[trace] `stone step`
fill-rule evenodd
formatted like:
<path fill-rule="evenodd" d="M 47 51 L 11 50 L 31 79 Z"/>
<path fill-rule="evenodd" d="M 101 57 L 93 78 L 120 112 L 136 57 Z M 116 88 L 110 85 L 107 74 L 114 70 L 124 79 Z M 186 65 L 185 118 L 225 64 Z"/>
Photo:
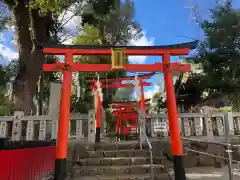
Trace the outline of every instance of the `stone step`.
<path fill-rule="evenodd" d="M 90 158 L 82 159 L 73 163 L 78 164 L 82 166 L 89 166 L 106 165 L 134 165 L 149 164 L 150 162 L 150 158 L 148 157 L 107 157 L 103 158 Z M 162 164 L 166 158 L 164 157 L 154 157 L 153 160 L 153 164 Z"/>
<path fill-rule="evenodd" d="M 150 173 L 150 164 L 144 164 L 142 165 L 131 165 L 113 166 L 96 166 L 80 167 L 80 168 L 75 165 L 74 171 L 74 175 L 75 177 L 82 176 L 94 176 L 98 175 L 105 176 L 113 175 L 115 176 L 120 175 L 135 174 L 139 174 Z M 164 166 L 164 165 L 157 164 L 159 165 L 153 164 L 153 167 L 154 173 L 160 173 L 165 171 Z"/>
<path fill-rule="evenodd" d="M 131 140 L 127 141 L 114 142 L 110 143 L 103 143 L 95 144 L 94 146 L 94 150 L 117 150 L 134 149 L 140 149 L 140 144 L 138 140 Z"/>
<path fill-rule="evenodd" d="M 138 149 L 132 150 L 133 149 L 129 149 L 127 150 L 111 150 L 95 151 L 87 151 L 86 155 L 88 159 L 89 158 L 96 158 L 113 157 L 148 157 L 149 155 L 149 154 L 148 150 L 142 150 Z"/>
<path fill-rule="evenodd" d="M 129 175 L 113 176 L 103 176 L 99 175 L 95 176 L 80 177 L 75 179 L 76 180 L 152 180 L 151 178 L 151 174 L 147 173 L 149 174 L 137 174 Z M 164 174 L 154 175 L 154 176 L 153 180 L 172 180 L 172 178 L 166 173 L 162 173 Z"/>

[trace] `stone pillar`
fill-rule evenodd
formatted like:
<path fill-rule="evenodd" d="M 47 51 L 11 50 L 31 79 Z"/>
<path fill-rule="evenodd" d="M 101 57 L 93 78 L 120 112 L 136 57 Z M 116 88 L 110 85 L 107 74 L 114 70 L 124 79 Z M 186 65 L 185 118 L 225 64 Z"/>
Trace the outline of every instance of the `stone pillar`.
<path fill-rule="evenodd" d="M 14 141 L 20 141 L 22 137 L 21 138 L 22 124 L 22 120 L 24 116 L 24 112 L 19 111 L 15 111 L 17 112 L 14 112 L 14 117 L 12 131 L 12 135 L 11 140 Z"/>
<path fill-rule="evenodd" d="M 102 117 L 100 125 L 100 133 L 103 134 L 101 135 L 106 134 L 106 112 L 102 107 Z"/>
<path fill-rule="evenodd" d="M 218 136 L 223 136 L 224 134 L 224 126 L 222 117 L 216 117 L 216 124 L 217 132 Z"/>
<path fill-rule="evenodd" d="M 146 133 L 146 124 L 145 117 L 145 113 L 143 109 L 139 109 L 139 118 L 138 116 L 139 125 L 141 126 L 142 130 L 142 131 Z"/>
<path fill-rule="evenodd" d="M 201 108 L 201 112 L 204 118 L 205 122 L 205 128 L 204 126 L 205 133 L 208 139 L 210 140 L 214 138 L 213 130 L 212 121 L 211 117 L 212 117 L 213 108 L 208 106 L 204 106 L 202 107 Z"/>
<path fill-rule="evenodd" d="M 46 140 L 46 120 L 41 120 L 40 123 L 39 131 L 39 135 L 38 139 L 41 140 Z"/>
<path fill-rule="evenodd" d="M 96 119 L 95 110 L 89 110 L 88 113 L 88 142 L 95 143 L 96 126 Z"/>
<path fill-rule="evenodd" d="M 233 116 L 232 112 L 228 112 L 224 114 L 224 119 L 225 133 L 227 137 L 232 136 L 235 134 L 234 131 L 234 127 Z"/>
<path fill-rule="evenodd" d="M 53 116 L 57 116 L 58 118 L 59 114 L 59 110 L 61 98 L 61 90 L 62 84 L 60 83 L 50 83 L 50 95 L 49 102 L 48 115 Z"/>
<path fill-rule="evenodd" d="M 202 134 L 201 118 L 202 117 L 194 117 L 194 123 L 193 123 L 196 135 L 197 136 L 201 136 Z"/>
<path fill-rule="evenodd" d="M 190 137 L 191 135 L 191 130 L 190 123 L 188 118 L 183 118 L 183 125 L 184 129 L 183 127 L 184 132 L 184 136 L 186 137 Z"/>
<path fill-rule="evenodd" d="M 79 139 L 84 138 L 83 131 L 83 120 L 82 119 L 78 119 L 77 121 L 76 119 L 76 139 Z"/>
<path fill-rule="evenodd" d="M 146 126 L 145 117 L 145 113 L 143 109 L 139 109 L 138 114 L 138 119 L 140 130 L 139 134 L 140 136 L 139 135 L 140 139 L 140 145 L 142 145 L 144 139 L 145 139 L 142 132 L 145 132 L 146 134 Z"/>
<path fill-rule="evenodd" d="M 35 125 L 33 120 L 29 120 L 31 121 L 27 121 L 27 125 L 26 140 L 29 141 L 34 140 L 34 125 Z"/>
<path fill-rule="evenodd" d="M 154 132 L 154 127 L 158 120 L 158 119 L 154 117 L 155 118 L 151 117 L 151 137 L 157 137 L 157 134 L 158 133 Z"/>
<path fill-rule="evenodd" d="M 69 123 L 68 136 L 69 138 L 71 135 L 71 120 L 70 118 Z"/>
<path fill-rule="evenodd" d="M 213 132 L 212 120 L 210 116 L 206 115 L 204 116 L 205 122 L 205 127 L 206 125 L 205 131 L 206 129 L 206 135 L 208 139 L 213 139 L 214 135 Z"/>
<path fill-rule="evenodd" d="M 55 118 L 56 116 L 56 120 L 52 120 L 51 135 L 51 139 L 56 139 L 57 137 L 58 128 L 59 112 L 61 96 L 61 90 L 62 84 L 60 83 L 50 83 L 50 97 L 49 104 L 48 115 Z"/>
<path fill-rule="evenodd" d="M 169 129 L 168 118 L 166 117 L 162 119 L 163 124 L 162 125 L 166 124 L 165 125 L 166 129 L 165 131 L 163 130 L 161 134 L 162 134 L 163 137 L 168 137 L 169 135 Z"/>
<path fill-rule="evenodd" d="M 239 136 L 240 134 L 240 117 L 236 117 L 235 120 L 236 128 L 236 132 Z"/>
<path fill-rule="evenodd" d="M 7 121 L 3 121 L 1 122 L 0 123 L 0 137 L 6 138 L 8 135 L 8 125 Z"/>
<path fill-rule="evenodd" d="M 54 120 L 52 121 L 51 132 L 51 139 L 57 139 L 58 125 L 58 120 Z"/>

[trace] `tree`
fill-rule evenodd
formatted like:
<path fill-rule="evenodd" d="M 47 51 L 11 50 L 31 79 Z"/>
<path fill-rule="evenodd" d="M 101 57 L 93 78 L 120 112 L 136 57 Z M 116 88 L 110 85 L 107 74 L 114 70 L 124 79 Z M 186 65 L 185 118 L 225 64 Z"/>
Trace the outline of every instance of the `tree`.
<path fill-rule="evenodd" d="M 50 38 L 50 28 L 53 21 L 51 13 L 41 14 L 41 8 L 37 6 L 33 8 L 29 8 L 32 1 L 21 0 L 17 1 L 13 0 L 4 0 L 5 5 L 6 4 L 13 14 L 14 19 L 16 32 L 17 36 L 17 44 L 19 52 L 19 69 L 14 84 L 14 88 L 13 92 L 15 100 L 15 106 L 16 110 L 24 110 L 24 114 L 30 114 L 30 111 L 32 103 L 32 99 L 36 92 L 36 87 L 40 73 L 41 67 L 45 60 L 45 58 L 41 48 L 41 45 L 48 42 L 48 38 Z"/>
<path fill-rule="evenodd" d="M 165 107 L 166 109 L 166 102 L 164 98 L 162 96 L 160 92 L 158 92 L 154 94 L 152 98 L 152 104 L 151 111 L 158 113 L 162 112 L 162 110 L 163 112 Z"/>
<path fill-rule="evenodd" d="M 16 110 L 23 110 L 25 114 L 29 114 L 31 112 L 33 96 L 36 94 L 36 88 L 41 72 L 41 68 L 46 59 L 42 51 L 42 45 L 49 43 L 58 43 L 60 38 L 58 37 L 59 32 L 63 30 L 63 25 L 58 20 L 60 14 L 65 10 L 74 4 L 78 9 L 74 15 L 81 14 L 81 10 L 85 10 L 82 5 L 86 2 L 96 8 L 98 13 L 97 16 L 101 14 L 106 14 L 105 19 L 100 18 L 102 21 L 98 21 L 98 25 L 107 21 L 111 11 L 111 6 L 104 7 L 104 5 L 121 1 L 107 0 L 109 1 L 94 1 L 90 0 L 86 1 L 82 0 L 63 0 L 59 1 L 39 0 L 32 1 L 28 0 L 3 0 L 13 15 L 14 21 L 14 25 L 16 29 L 17 45 L 19 52 L 19 69 L 14 82 L 14 89 L 13 94 L 15 98 L 15 106 Z M 103 32 L 101 28 L 107 26 L 97 26 L 101 33 L 107 31 L 106 28 Z M 104 40 L 109 34 L 100 33 Z M 120 32 L 119 34 L 131 34 L 127 32 Z M 96 7 L 96 2 L 101 3 L 101 7 L 99 3 Z M 84 22 L 89 22 L 90 20 L 84 20 Z"/>
<path fill-rule="evenodd" d="M 2 0 L 8 7 L 11 12 L 12 12 L 14 20 L 14 24 L 16 31 L 17 41 L 17 45 L 19 53 L 19 67 L 17 75 L 14 82 L 13 89 L 13 93 L 15 100 L 15 110 L 23 110 L 25 114 L 30 114 L 33 103 L 33 97 L 36 93 L 37 89 L 37 85 L 41 71 L 41 68 L 46 59 L 44 54 L 42 50 L 42 45 L 49 43 L 58 43 L 58 37 L 56 37 L 56 28 L 58 32 L 62 29 L 57 25 L 59 25 L 58 18 L 62 11 L 70 6 L 74 3 L 81 3 L 83 0 L 67 0 L 60 1 L 38 0 L 33 1 L 27 0 Z"/>
<path fill-rule="evenodd" d="M 89 13 L 89 9 L 83 13 L 83 32 L 72 42 L 75 44 L 105 45 L 115 45 L 119 44 L 124 45 L 129 44 L 130 40 L 135 39 L 141 37 L 141 30 L 139 26 L 133 19 L 134 12 L 134 8 L 133 3 L 127 2 L 120 7 L 120 1 L 115 1 L 109 0 L 104 2 L 102 1 L 89 1 L 88 7 L 91 3 L 92 6 L 91 13 Z M 89 84 L 84 84 L 84 81 L 89 78 L 96 79 L 95 73 L 79 73 L 81 87 L 85 86 L 86 91 L 84 96 L 85 100 L 78 103 L 85 103 L 85 105 L 76 105 L 75 107 L 80 107 L 84 106 L 82 110 L 90 107 L 90 105 L 87 105 L 90 101 L 92 104 L 93 100 L 91 94 L 91 90 L 87 89 Z M 111 57 L 91 56 L 92 57 L 83 56 L 77 60 L 83 63 L 91 63 L 110 64 L 111 62 Z M 103 105 L 107 109 L 110 101 L 111 101 L 116 90 L 114 89 L 103 89 L 104 98 Z M 99 73 L 100 78 L 115 78 L 120 77 L 126 75 L 126 73 L 122 71 L 118 72 Z M 128 59 L 126 59 L 126 63 L 128 63 Z"/>
<path fill-rule="evenodd" d="M 131 98 L 134 88 L 120 88 L 122 89 L 118 89 L 113 97 L 113 100 L 116 101 L 129 101 Z"/>
<path fill-rule="evenodd" d="M 212 15 L 210 20 L 205 20 L 201 22 L 201 26 L 204 31 L 205 37 L 198 49 L 198 58 L 194 62 L 200 65 L 203 71 L 201 79 L 201 88 L 203 88 L 209 93 L 209 97 L 217 92 L 221 94 L 229 95 L 231 100 L 232 104 L 236 104 L 238 102 L 234 102 L 238 96 L 240 79 L 240 54 L 239 50 L 240 46 L 240 11 L 233 8 L 230 0 L 222 5 L 217 5 L 215 8 L 210 10 Z"/>
<path fill-rule="evenodd" d="M 98 0 L 96 1 L 90 1 L 92 6 L 91 11 L 87 10 L 86 12 L 83 12 L 83 19 L 82 23 L 88 23 L 92 25 L 98 29 L 101 37 L 103 38 L 102 41 L 103 44 L 116 45 L 118 44 L 123 45 L 127 45 L 131 39 L 139 39 L 142 35 L 142 31 L 139 24 L 134 21 L 134 13 L 135 11 L 134 6 L 134 2 L 128 0 L 121 4 L 119 0 L 115 0 L 117 1 L 112 0 L 102 1 Z"/>

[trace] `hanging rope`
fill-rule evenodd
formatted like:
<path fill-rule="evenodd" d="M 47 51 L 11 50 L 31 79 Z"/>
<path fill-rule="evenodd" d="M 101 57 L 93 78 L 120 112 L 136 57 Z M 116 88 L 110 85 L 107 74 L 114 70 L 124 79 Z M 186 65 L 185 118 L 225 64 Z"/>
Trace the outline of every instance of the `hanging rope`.
<path fill-rule="evenodd" d="M 79 79 L 79 74 L 77 71 L 75 78 L 76 93 L 77 100 L 76 101 L 78 102 L 81 96 L 81 89 Z"/>
<path fill-rule="evenodd" d="M 97 84 L 96 82 L 97 90 L 98 94 L 100 97 L 101 102 L 103 102 L 103 95 L 100 81 L 100 77 L 98 73 L 96 73 L 97 79 Z"/>
<path fill-rule="evenodd" d="M 167 100 L 166 99 L 165 85 L 161 78 L 161 73 L 157 74 L 157 84 L 159 88 L 159 97 L 162 98 L 163 101 Z"/>

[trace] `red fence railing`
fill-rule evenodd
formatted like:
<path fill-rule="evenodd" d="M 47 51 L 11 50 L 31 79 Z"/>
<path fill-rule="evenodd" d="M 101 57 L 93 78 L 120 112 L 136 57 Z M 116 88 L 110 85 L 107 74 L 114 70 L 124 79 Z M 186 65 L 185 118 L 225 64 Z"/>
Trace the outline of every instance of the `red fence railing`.
<path fill-rule="evenodd" d="M 54 142 L 45 142 L 47 141 L 42 142 L 38 142 L 12 143 L 4 143 L 4 145 L 0 146 L 0 180 L 41 180 L 49 175 L 54 172 L 55 151 L 55 147 Z"/>

